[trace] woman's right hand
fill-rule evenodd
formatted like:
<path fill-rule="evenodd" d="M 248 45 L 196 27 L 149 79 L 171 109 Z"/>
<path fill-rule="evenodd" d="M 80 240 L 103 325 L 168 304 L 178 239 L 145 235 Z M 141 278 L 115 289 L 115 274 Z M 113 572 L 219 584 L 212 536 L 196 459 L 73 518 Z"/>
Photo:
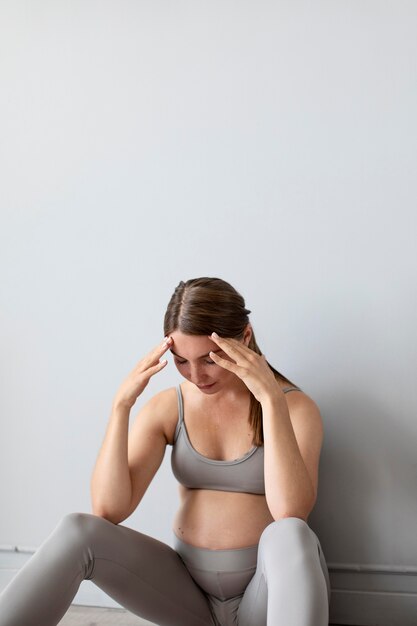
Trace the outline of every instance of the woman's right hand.
<path fill-rule="evenodd" d="M 113 405 L 123 405 L 131 409 L 135 403 L 138 397 L 146 387 L 151 377 L 163 369 L 167 365 L 167 360 L 160 361 L 161 356 L 169 349 L 172 344 L 172 339 L 169 337 L 164 340 L 142 359 L 138 363 L 119 388 L 114 399 Z"/>

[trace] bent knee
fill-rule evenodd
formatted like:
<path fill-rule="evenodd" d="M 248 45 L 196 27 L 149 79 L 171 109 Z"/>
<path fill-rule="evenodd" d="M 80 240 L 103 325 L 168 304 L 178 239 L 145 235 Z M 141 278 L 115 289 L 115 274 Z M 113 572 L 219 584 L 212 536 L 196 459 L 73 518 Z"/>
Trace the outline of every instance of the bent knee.
<path fill-rule="evenodd" d="M 106 520 L 95 515 L 87 513 L 73 512 L 64 516 L 59 523 L 56 530 L 64 535 L 67 540 L 73 542 L 80 542 L 84 543 L 85 540 L 95 535 L 103 523 L 106 524 Z"/>
<path fill-rule="evenodd" d="M 289 517 L 273 522 L 266 527 L 261 536 L 259 544 L 260 549 L 268 553 L 273 549 L 285 552 L 289 552 L 293 554 L 303 552 L 310 549 L 314 543 L 314 535 L 306 522 L 299 518 Z"/>

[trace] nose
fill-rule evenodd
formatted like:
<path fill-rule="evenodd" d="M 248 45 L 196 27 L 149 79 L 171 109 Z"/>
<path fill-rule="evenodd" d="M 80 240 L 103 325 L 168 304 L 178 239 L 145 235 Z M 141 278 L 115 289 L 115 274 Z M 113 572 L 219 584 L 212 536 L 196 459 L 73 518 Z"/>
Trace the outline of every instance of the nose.
<path fill-rule="evenodd" d="M 197 365 L 191 365 L 190 371 L 190 375 L 191 381 L 192 382 L 197 385 L 204 385 L 207 381 L 207 377 L 205 374 L 204 367 L 199 364 L 195 364 Z"/>

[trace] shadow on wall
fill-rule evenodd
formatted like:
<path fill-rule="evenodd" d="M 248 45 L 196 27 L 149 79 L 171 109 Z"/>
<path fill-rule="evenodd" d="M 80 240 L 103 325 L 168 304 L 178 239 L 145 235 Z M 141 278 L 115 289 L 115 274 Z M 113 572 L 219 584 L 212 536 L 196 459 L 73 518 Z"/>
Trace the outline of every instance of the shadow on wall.
<path fill-rule="evenodd" d="M 319 537 L 329 568 L 332 592 L 330 615 L 332 623 L 390 626 L 394 624 L 413 625 L 417 624 L 417 536 L 415 530 L 417 515 L 417 439 L 414 421 L 400 414 L 406 404 L 400 389 L 389 389 L 378 398 L 354 392 L 347 394 L 345 389 L 341 393 L 336 390 L 320 405 L 325 427 L 325 440 L 321 462 L 319 495 L 316 506 L 309 520 L 310 525 Z"/>
<path fill-rule="evenodd" d="M 417 513 L 417 458 L 416 429 L 413 422 L 408 422 L 410 429 L 405 430 L 405 419 L 401 419 L 401 411 L 405 411 L 403 398 L 398 398 L 391 407 L 381 399 L 364 394 L 340 392 L 335 389 L 330 397 L 319 403 L 324 422 L 325 436 L 320 468 L 320 483 L 318 500 L 309 522 L 319 536 L 328 561 L 334 563 L 375 564 L 397 565 L 417 563 L 415 524 Z M 393 404 L 393 394 L 389 393 L 389 401 Z"/>

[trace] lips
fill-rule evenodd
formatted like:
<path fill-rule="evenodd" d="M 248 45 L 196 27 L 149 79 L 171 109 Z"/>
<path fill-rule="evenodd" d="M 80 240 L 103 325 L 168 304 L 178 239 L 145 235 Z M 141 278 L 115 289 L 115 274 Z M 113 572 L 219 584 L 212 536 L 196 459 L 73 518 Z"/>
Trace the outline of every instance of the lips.
<path fill-rule="evenodd" d="M 215 383 L 213 383 L 209 385 L 197 385 L 200 390 L 207 390 L 213 387 Z"/>

